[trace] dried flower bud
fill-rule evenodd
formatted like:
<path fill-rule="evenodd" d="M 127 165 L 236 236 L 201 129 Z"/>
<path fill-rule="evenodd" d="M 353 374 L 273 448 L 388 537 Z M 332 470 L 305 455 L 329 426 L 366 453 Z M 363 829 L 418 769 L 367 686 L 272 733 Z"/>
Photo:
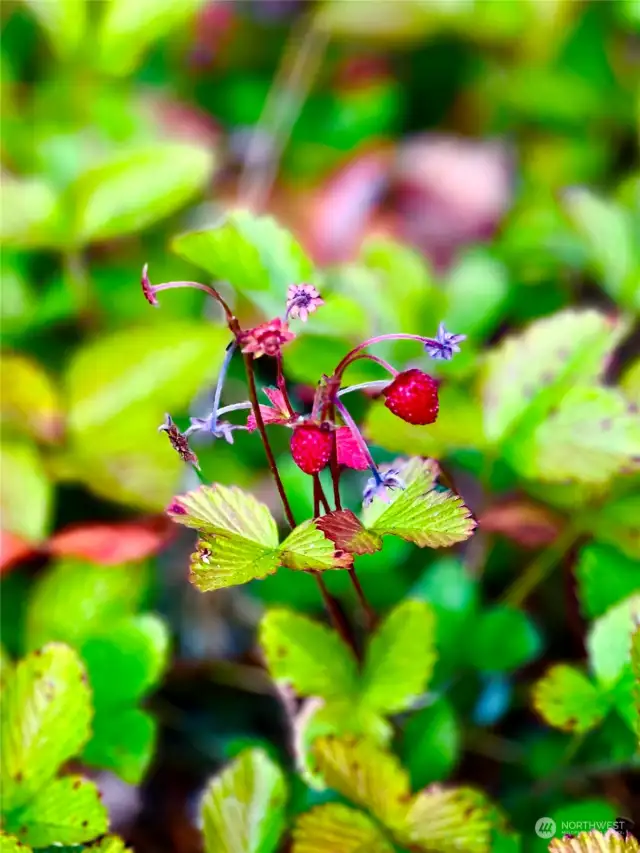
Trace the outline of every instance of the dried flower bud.
<path fill-rule="evenodd" d="M 166 432 L 172 446 L 179 455 L 182 460 L 199 468 L 199 462 L 196 455 L 189 446 L 187 437 L 181 433 L 169 414 L 166 414 L 164 423 L 158 427 L 158 430 Z"/>

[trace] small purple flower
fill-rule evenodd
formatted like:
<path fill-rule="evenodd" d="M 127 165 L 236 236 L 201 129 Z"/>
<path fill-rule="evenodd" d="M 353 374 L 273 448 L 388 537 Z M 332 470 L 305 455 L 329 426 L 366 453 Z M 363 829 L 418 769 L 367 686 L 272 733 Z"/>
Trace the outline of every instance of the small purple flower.
<path fill-rule="evenodd" d="M 436 360 L 451 360 L 454 354 L 460 352 L 459 344 L 466 339 L 467 335 L 452 334 L 446 330 L 444 323 L 440 323 L 436 338 L 425 343 L 425 350 L 430 357 Z"/>
<path fill-rule="evenodd" d="M 384 472 L 376 472 L 367 482 L 363 494 L 363 503 L 366 507 L 371 504 L 374 498 L 378 498 L 387 503 L 389 502 L 389 496 L 386 490 L 402 489 L 406 488 L 404 481 L 400 478 L 398 469 L 391 468 Z"/>
<path fill-rule="evenodd" d="M 318 308 L 324 305 L 324 301 L 315 287 L 312 284 L 305 283 L 290 285 L 287 292 L 286 317 L 295 319 L 299 318 L 302 322 L 306 322 L 310 313 L 314 313 Z"/>
<path fill-rule="evenodd" d="M 218 439 L 223 438 L 228 444 L 233 444 L 234 440 L 232 434 L 234 429 L 240 429 L 244 427 L 237 425 L 233 425 L 226 421 L 217 421 L 217 413 L 212 412 L 205 418 L 191 417 L 189 426 L 184 435 L 188 436 L 196 432 L 205 432 L 213 436 Z"/>
<path fill-rule="evenodd" d="M 143 268 L 141 282 L 143 294 L 148 302 L 154 307 L 159 307 L 159 302 L 155 294 L 155 289 L 151 283 L 148 274 L 148 265 L 146 262 Z"/>
<path fill-rule="evenodd" d="M 172 446 L 179 455 L 182 460 L 199 468 L 199 462 L 197 457 L 190 447 L 186 435 L 180 432 L 169 414 L 165 414 L 165 422 L 158 427 L 158 431 L 162 431 L 166 432 Z"/>

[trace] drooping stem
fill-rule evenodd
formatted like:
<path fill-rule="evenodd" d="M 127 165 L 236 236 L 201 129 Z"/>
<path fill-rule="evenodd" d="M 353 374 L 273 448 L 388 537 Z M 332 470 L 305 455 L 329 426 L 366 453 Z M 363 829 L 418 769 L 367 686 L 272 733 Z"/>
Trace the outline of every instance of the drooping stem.
<path fill-rule="evenodd" d="M 195 464 L 191 463 L 191 468 L 195 473 L 199 480 L 201 484 L 205 485 L 209 485 L 209 481 L 205 478 L 203 473 L 199 467 Z"/>
<path fill-rule="evenodd" d="M 404 333 L 392 333 L 373 337 L 361 343 L 348 353 L 339 363 L 334 372 L 334 377 L 341 377 L 346 368 L 355 360 L 359 357 L 363 350 L 370 346 L 381 342 L 393 340 L 413 340 L 421 342 L 424 345 L 429 345 L 438 348 L 442 348 L 441 342 L 434 339 L 414 334 Z"/>
<path fill-rule="evenodd" d="M 177 281 L 165 282 L 153 285 L 148 278 L 148 263 L 143 266 L 142 279 L 143 292 L 149 302 L 154 305 L 158 305 L 156 297 L 157 293 L 165 290 L 181 288 L 192 288 L 200 290 L 204 292 L 220 304 L 224 311 L 229 328 L 232 333 L 237 336 L 240 330 L 238 322 L 226 301 L 213 286 L 204 284 L 200 282 L 188 281 Z"/>
<path fill-rule="evenodd" d="M 235 338 L 228 345 L 226 349 L 224 359 L 220 371 L 214 394 L 213 407 L 213 411 L 212 432 L 216 425 L 222 393 L 228 370 L 230 364 L 237 346 Z"/>
<path fill-rule="evenodd" d="M 253 365 L 253 356 L 248 353 L 243 353 L 248 386 L 252 410 L 265 451 L 270 469 L 280 497 L 287 520 L 291 528 L 295 528 L 296 524 L 290 504 L 283 485 L 277 465 L 268 437 L 258 400 Z"/>
<path fill-rule="evenodd" d="M 336 396 L 340 397 L 358 390 L 382 391 L 385 387 L 389 385 L 389 380 L 375 380 L 360 383 L 342 388 L 338 391 Z"/>
<path fill-rule="evenodd" d="M 382 367 L 395 378 L 399 371 L 383 358 L 366 352 L 358 352 L 353 359 L 349 360 L 349 364 L 361 359 L 365 359 L 374 362 Z"/>
<path fill-rule="evenodd" d="M 358 428 L 355 422 L 346 408 L 340 401 L 336 399 L 334 404 L 335 408 L 339 413 L 345 423 L 349 428 L 360 449 L 368 462 L 374 478 L 379 486 L 383 481 L 376 464 L 367 445 Z"/>

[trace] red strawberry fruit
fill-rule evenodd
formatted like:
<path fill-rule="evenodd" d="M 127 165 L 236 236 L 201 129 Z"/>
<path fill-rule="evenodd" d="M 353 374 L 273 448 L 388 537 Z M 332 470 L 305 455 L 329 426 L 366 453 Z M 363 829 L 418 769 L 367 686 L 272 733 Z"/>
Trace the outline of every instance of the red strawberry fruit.
<path fill-rule="evenodd" d="M 382 392 L 386 399 L 385 404 L 390 411 L 405 421 L 415 425 L 424 425 L 434 423 L 437 417 L 439 408 L 438 395 L 438 383 L 430 376 L 418 369 L 410 369 L 398 374 L 392 382 Z"/>
<path fill-rule="evenodd" d="M 294 461 L 301 470 L 308 474 L 316 474 L 326 466 L 330 458 L 332 449 L 332 436 L 328 425 L 309 423 L 304 423 L 294 428 L 291 443 L 291 451 Z"/>

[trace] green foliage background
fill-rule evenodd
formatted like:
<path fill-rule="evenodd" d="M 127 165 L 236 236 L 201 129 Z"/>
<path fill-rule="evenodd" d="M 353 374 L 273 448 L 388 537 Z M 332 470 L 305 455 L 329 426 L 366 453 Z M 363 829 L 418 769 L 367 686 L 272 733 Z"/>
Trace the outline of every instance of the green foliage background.
<path fill-rule="evenodd" d="M 137 850 L 198 850 L 193 804 L 213 772 L 242 752 L 230 775 L 208 785 L 201 809 L 208 850 L 218 849 L 231 818 L 217 811 L 219 791 L 273 804 L 273 819 L 246 843 L 246 850 L 276 851 L 282 827 L 300 815 L 295 842 L 310 852 L 326 825 L 351 828 L 358 843 L 384 851 L 420 842 L 420 801 L 402 821 L 341 775 L 341 756 L 322 739 L 333 733 L 365 735 L 362 761 L 391 767 L 387 781 L 407 795 L 437 781 L 480 789 L 495 806 L 487 825 L 478 818 L 465 850 L 543 851 L 549 843 L 533 833 L 538 817 L 589 822 L 639 817 L 638 718 L 640 655 L 635 619 L 640 618 L 640 371 L 637 318 L 640 311 L 640 77 L 637 64 L 640 17 L 638 1 L 328 0 L 316 3 L 37 0 L 3 3 L 0 63 L 2 108 L 0 495 L 2 515 L 2 812 L 5 829 L 38 850 L 58 843 L 120 853 L 124 843 L 105 834 L 109 821 L 88 772 L 105 792 L 111 774 L 127 783 L 124 812 L 111 825 Z M 144 262 L 153 280 L 216 280 L 246 325 L 282 312 L 287 284 L 312 280 L 327 301 L 285 352 L 287 375 L 302 406 L 319 377 L 365 336 L 399 331 L 433 335 L 440 321 L 468 338 L 455 360 L 427 367 L 440 379 L 440 419 L 431 427 L 413 427 L 394 418 L 380 403 L 356 402 L 353 410 L 380 462 L 408 455 L 438 458 L 480 523 L 474 538 L 447 551 L 431 551 L 388 536 L 380 552 L 359 557 L 356 566 L 370 602 L 388 621 L 367 641 L 346 572 L 331 572 L 327 582 L 368 651 L 363 672 L 321 621 L 321 600 L 308 574 L 284 570 L 236 590 L 200 594 L 186 582 L 192 536 L 156 518 L 175 493 L 196 485 L 157 427 L 168 410 L 181 426 L 207 410 L 229 335 L 197 290 L 162 294 L 160 311 L 149 308 L 138 287 Z M 457 238 L 445 259 L 415 238 L 406 204 L 421 192 L 419 134 L 438 132 L 475 142 L 500 139 L 509 148 L 503 166 L 511 198 L 502 214 Z M 251 490 L 282 520 L 257 436 L 236 432 L 236 443 L 197 446 L 206 479 Z M 312 514 L 311 482 L 289 459 L 286 431 L 273 428 L 273 441 L 295 516 Z M 258 195 L 269 168 L 250 166 L 252 130 L 282 149 L 264 207 L 284 224 L 239 208 Z M 457 147 L 447 165 L 464 190 L 441 203 L 454 232 L 479 193 Z M 384 163 L 384 189 L 370 205 L 353 199 L 380 176 L 349 184 L 349 170 L 371 157 Z M 321 247 L 328 221 L 346 232 L 355 215 L 363 233 L 334 256 Z M 378 351 L 399 366 L 427 361 L 403 341 Z M 246 398 L 241 369 L 234 362 L 226 392 L 229 403 Z M 351 507 L 358 507 L 364 474 L 344 477 Z M 290 685 L 304 701 L 292 747 Z M 367 363 L 350 372 L 353 383 L 379 377 Z M 260 363 L 259 382 L 274 383 L 271 365 Z M 432 832 L 433 849 L 447 851 L 448 841 Z M 398 175 L 406 156 L 414 177 Z"/>

